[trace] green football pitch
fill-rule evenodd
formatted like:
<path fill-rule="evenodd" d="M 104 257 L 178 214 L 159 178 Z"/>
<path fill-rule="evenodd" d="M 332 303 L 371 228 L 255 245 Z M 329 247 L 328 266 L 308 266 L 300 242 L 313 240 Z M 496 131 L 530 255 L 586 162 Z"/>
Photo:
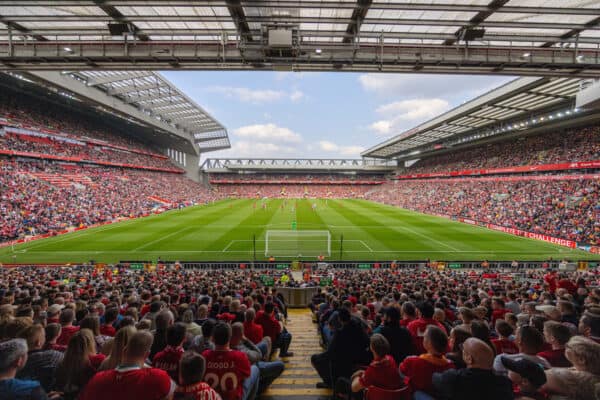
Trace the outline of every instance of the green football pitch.
<path fill-rule="evenodd" d="M 597 255 L 503 233 L 363 200 L 262 199 L 222 200 L 212 204 L 171 211 L 158 215 L 126 221 L 0 249 L 0 263 L 74 263 L 92 261 L 112 263 L 125 260 L 155 260 L 203 261 L 252 260 L 256 251 L 256 260 L 265 260 L 265 240 L 267 231 L 291 230 L 294 222 L 298 231 L 320 231 L 321 235 L 305 236 L 313 244 L 306 248 L 326 250 L 327 246 L 323 231 L 329 231 L 331 252 L 328 259 L 337 260 L 422 260 L 426 259 L 455 261 L 500 260 L 545 260 L 549 258 L 574 260 L 599 259 Z M 292 258 L 317 259 L 318 254 L 302 254 L 302 238 L 290 250 Z M 270 248 L 285 247 L 285 240 L 271 239 Z"/>

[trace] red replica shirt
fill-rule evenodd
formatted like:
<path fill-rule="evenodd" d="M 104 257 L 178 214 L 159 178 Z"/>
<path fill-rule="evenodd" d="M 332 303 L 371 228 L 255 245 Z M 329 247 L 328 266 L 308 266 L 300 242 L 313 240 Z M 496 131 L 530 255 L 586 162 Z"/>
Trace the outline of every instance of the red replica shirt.
<path fill-rule="evenodd" d="M 549 289 L 550 293 L 554 293 L 556 290 L 558 284 L 556 276 L 554 273 L 549 273 L 544 276 L 544 281 L 549 285 Z"/>
<path fill-rule="evenodd" d="M 571 281 L 567 279 L 562 279 L 558 281 L 558 283 L 557 287 L 560 288 L 566 289 L 570 294 L 574 295 L 577 291 L 577 286 Z"/>
<path fill-rule="evenodd" d="M 506 309 L 496 309 L 492 311 L 492 326 L 496 326 L 495 325 L 496 320 L 500 319 L 504 319 L 505 315 L 508 313 L 510 313 L 510 310 Z"/>
<path fill-rule="evenodd" d="M 70 339 L 80 328 L 76 326 L 63 326 L 62 329 L 60 336 L 58 337 L 56 342 L 58 345 L 67 346 Z"/>
<path fill-rule="evenodd" d="M 436 357 L 430 354 L 423 354 L 420 356 L 411 356 L 406 358 L 400 365 L 400 371 L 404 374 L 413 393 L 419 390 L 429 393 L 433 393 L 432 379 L 432 375 L 437 372 L 442 372 L 454 368 L 454 364 L 444 357 Z"/>
<path fill-rule="evenodd" d="M 149 304 L 144 304 L 140 310 L 140 316 L 142 317 L 147 313 L 150 311 L 150 304 L 148 303 Z"/>
<path fill-rule="evenodd" d="M 166 372 L 159 369 L 134 367 L 130 368 L 119 368 L 98 373 L 88 382 L 78 400 L 130 400 L 134 399 L 155 400 L 161 400 L 168 396 L 175 388 L 175 386 Z"/>
<path fill-rule="evenodd" d="M 359 378 L 361 383 L 366 389 L 370 386 L 391 390 L 400 389 L 403 385 L 395 361 L 392 356 L 386 355 L 383 359 L 372 362 L 365 371 L 362 377 Z"/>
<path fill-rule="evenodd" d="M 559 349 L 555 350 L 549 350 L 543 351 L 537 354 L 539 357 L 543 357 L 549 362 L 552 367 L 558 367 L 567 368 L 572 366 L 571 364 L 565 356 L 565 349 Z"/>
<path fill-rule="evenodd" d="M 100 353 L 99 354 L 91 355 L 89 357 L 90 365 L 96 370 L 97 370 L 105 359 L 106 357 L 104 354 Z"/>
<path fill-rule="evenodd" d="M 105 324 L 100 326 L 100 333 L 103 335 L 107 336 L 114 337 L 116 333 L 116 329 L 111 325 L 109 324 Z"/>
<path fill-rule="evenodd" d="M 492 344 L 495 346 L 497 355 L 498 354 L 515 354 L 519 353 L 519 350 L 517 346 L 514 342 L 507 339 L 491 339 Z"/>
<path fill-rule="evenodd" d="M 238 400 L 242 398 L 243 388 L 243 381 L 250 376 L 251 370 L 251 366 L 247 356 L 242 352 L 234 350 L 225 351 L 213 350 L 206 350 L 201 354 L 206 360 L 206 371 L 204 379 L 209 385 L 219 393 L 224 400 Z"/>
<path fill-rule="evenodd" d="M 272 343 L 276 343 L 277 337 L 281 331 L 281 327 L 278 321 L 273 316 L 269 316 L 264 313 L 264 311 L 259 311 L 255 319 L 256 323 L 262 326 L 263 330 L 264 336 L 268 336 L 272 339 Z"/>
<path fill-rule="evenodd" d="M 162 370 L 166 371 L 173 380 L 177 382 L 179 379 L 179 363 L 184 352 L 184 349 L 181 347 L 177 347 L 167 346 L 166 348 L 155 355 L 153 359 L 153 366 Z"/>
<path fill-rule="evenodd" d="M 262 326 L 257 324 L 254 322 L 244 322 L 244 333 L 247 338 L 255 344 L 259 343 L 263 339 L 264 335 Z"/>
<path fill-rule="evenodd" d="M 408 324 L 407 328 L 413 339 L 413 343 L 418 354 L 421 354 L 426 352 L 423 346 L 423 337 L 425 333 L 427 326 L 434 325 L 440 328 L 443 332 L 447 332 L 444 326 L 438 322 L 430 318 L 420 318 L 413 321 Z"/>
<path fill-rule="evenodd" d="M 205 382 L 200 382 L 190 385 L 177 387 L 177 388 L 174 394 L 174 400 L 221 400 L 220 395 Z"/>

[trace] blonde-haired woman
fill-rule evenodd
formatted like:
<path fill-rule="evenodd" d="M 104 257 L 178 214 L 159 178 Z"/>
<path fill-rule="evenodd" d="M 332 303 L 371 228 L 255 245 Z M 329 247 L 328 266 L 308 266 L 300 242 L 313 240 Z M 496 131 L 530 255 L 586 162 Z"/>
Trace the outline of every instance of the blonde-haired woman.
<path fill-rule="evenodd" d="M 56 378 L 56 390 L 63 393 L 64 400 L 76 399 L 79 393 L 96 372 L 99 365 L 104 360 L 104 356 L 97 354 L 95 340 L 92 330 L 87 329 L 81 329 L 72 336 L 69 341 L 62 362 L 57 369 Z"/>
<path fill-rule="evenodd" d="M 548 393 L 566 396 L 567 398 L 575 400 L 593 399 L 596 385 L 600 384 L 600 348 L 600 344 L 581 336 L 573 336 L 565 346 L 565 356 L 574 367 L 568 368 L 553 368 L 546 371 L 547 382 L 543 388 Z"/>
<path fill-rule="evenodd" d="M 132 326 L 129 326 L 119 329 L 110 345 L 110 352 L 108 356 L 102 363 L 99 368 L 100 371 L 114 369 L 120 364 L 121 364 L 124 353 L 124 350 L 129 340 L 137 330 Z"/>

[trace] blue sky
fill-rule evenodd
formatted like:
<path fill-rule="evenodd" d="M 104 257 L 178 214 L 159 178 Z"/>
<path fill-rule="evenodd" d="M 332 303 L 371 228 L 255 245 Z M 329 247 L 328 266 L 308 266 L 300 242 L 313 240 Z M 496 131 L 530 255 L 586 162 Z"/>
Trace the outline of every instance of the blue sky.
<path fill-rule="evenodd" d="M 162 74 L 209 112 L 228 129 L 232 144 L 232 149 L 207 154 L 207 157 L 290 157 L 358 158 L 361 151 L 417 125 L 512 79 L 511 77 L 493 76 L 390 74 L 262 72 L 197 72 L 167 71 Z"/>

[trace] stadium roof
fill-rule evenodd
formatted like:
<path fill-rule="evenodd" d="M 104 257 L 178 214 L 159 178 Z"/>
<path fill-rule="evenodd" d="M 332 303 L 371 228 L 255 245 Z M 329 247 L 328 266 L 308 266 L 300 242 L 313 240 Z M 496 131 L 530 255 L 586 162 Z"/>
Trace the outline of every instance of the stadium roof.
<path fill-rule="evenodd" d="M 68 90 L 75 95 L 97 102 L 105 109 L 122 114 L 156 128 L 160 131 L 166 131 L 176 135 L 190 143 L 197 143 L 201 153 L 230 148 L 230 144 L 226 128 L 202 108 L 156 71 L 71 71 L 59 72 L 39 71 L 30 71 L 26 75 Z"/>
<path fill-rule="evenodd" d="M 84 78 L 87 86 L 96 86 L 101 88 L 108 94 L 118 98 L 152 115 L 157 119 L 182 129 L 194 135 L 197 143 L 203 142 L 203 138 L 207 137 L 223 139 L 229 148 L 227 131 L 221 124 L 191 99 L 158 73 L 147 71 L 142 72 L 128 71 L 80 71 L 82 72 L 63 73 Z"/>
<path fill-rule="evenodd" d="M 564 117 L 575 113 L 575 95 L 587 81 L 581 79 L 524 77 L 512 81 L 455 108 L 416 127 L 411 129 L 365 151 L 361 155 L 365 157 L 388 158 L 400 156 L 416 156 L 422 152 L 433 150 L 437 148 L 442 149 L 450 145 L 505 133 L 550 121 L 555 118 L 554 114 L 543 114 L 548 110 L 554 110 L 559 106 L 564 108 Z M 558 111 L 557 117 L 563 117 L 563 113 Z"/>
<path fill-rule="evenodd" d="M 280 172 L 284 171 L 291 172 L 367 172 L 375 173 L 388 172 L 394 170 L 397 166 L 397 162 L 390 160 L 360 159 L 297 159 L 275 158 L 259 158 L 255 159 L 247 158 L 238 158 L 218 159 L 208 158 L 202 164 L 200 168 L 207 172 L 228 172 L 255 171 L 265 172 L 269 171 L 276 172 Z"/>
<path fill-rule="evenodd" d="M 0 3 L 0 69 L 135 69 L 261 69 L 369 71 L 397 72 L 498 73 L 517 75 L 538 75 L 577 74 L 581 76 L 597 76 L 600 69 L 600 11 L 596 0 L 343 0 L 293 0 L 253 1 L 229 0 L 5 0 Z M 270 32 L 278 30 L 290 30 L 289 44 L 271 42 Z"/>

